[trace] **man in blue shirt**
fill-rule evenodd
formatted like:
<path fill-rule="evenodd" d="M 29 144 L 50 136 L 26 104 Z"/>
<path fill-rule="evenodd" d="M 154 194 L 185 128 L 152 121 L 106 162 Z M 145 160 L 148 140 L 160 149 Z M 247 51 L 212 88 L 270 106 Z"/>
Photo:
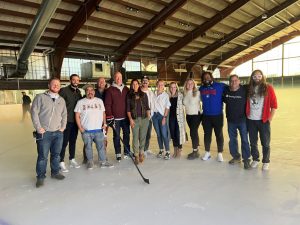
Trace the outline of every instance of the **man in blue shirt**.
<path fill-rule="evenodd" d="M 210 150 L 212 133 L 213 129 L 216 137 L 218 152 L 217 159 L 220 163 L 224 160 L 222 155 L 224 143 L 223 130 L 223 105 L 222 98 L 224 89 L 226 85 L 222 83 L 215 82 L 211 72 L 205 71 L 202 75 L 201 79 L 203 84 L 199 88 L 201 96 L 203 109 L 203 115 L 202 124 L 204 131 L 204 136 L 205 154 L 201 159 L 205 161 L 211 159 Z"/>

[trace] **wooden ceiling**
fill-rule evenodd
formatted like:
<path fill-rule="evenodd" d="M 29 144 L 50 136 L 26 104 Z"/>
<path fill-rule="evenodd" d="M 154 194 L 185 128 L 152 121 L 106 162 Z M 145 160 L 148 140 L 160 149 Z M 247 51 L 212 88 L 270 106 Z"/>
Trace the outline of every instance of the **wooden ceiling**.
<path fill-rule="evenodd" d="M 41 38 L 36 48 L 45 51 L 53 49 L 56 56 L 58 67 L 64 55 L 92 55 L 99 58 L 103 57 L 112 61 L 122 62 L 126 59 L 136 59 L 147 58 L 164 60 L 181 63 L 189 63 L 190 67 L 197 63 L 218 66 L 235 66 L 257 54 L 266 50 L 270 46 L 299 35 L 300 29 L 300 1 L 292 0 L 153 0 L 62 0 L 59 6 Z M 0 0 L 0 48 L 17 48 L 21 46 L 36 14 L 43 0 Z"/>

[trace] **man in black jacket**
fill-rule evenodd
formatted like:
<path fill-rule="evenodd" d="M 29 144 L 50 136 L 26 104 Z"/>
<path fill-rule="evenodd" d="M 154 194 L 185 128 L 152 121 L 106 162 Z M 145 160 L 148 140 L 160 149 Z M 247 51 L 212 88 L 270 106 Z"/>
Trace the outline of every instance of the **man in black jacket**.
<path fill-rule="evenodd" d="M 229 145 L 230 153 L 233 158 L 229 162 L 229 164 L 235 164 L 241 162 L 241 155 L 238 149 L 238 139 L 237 141 L 238 131 L 239 131 L 241 139 L 241 151 L 245 169 L 250 169 L 250 148 L 248 139 L 248 135 L 246 123 L 246 102 L 247 100 L 246 89 L 244 86 L 240 85 L 240 81 L 238 75 L 231 75 L 229 79 L 229 87 L 226 87 L 223 94 L 223 99 L 226 105 L 226 113 L 228 128 L 229 140 Z"/>
<path fill-rule="evenodd" d="M 27 93 L 24 91 L 22 91 L 22 108 L 23 112 L 22 121 L 23 122 L 26 116 L 27 111 L 29 114 L 30 112 L 30 108 L 31 100 L 29 96 L 25 94 Z"/>
<path fill-rule="evenodd" d="M 78 100 L 80 100 L 82 97 L 81 93 L 78 87 L 80 80 L 79 75 L 73 73 L 70 77 L 70 85 L 67 86 L 61 89 L 59 93 L 64 99 L 66 103 L 67 111 L 68 115 L 67 116 L 67 125 L 65 130 L 64 131 L 63 145 L 62 148 L 60 155 L 60 167 L 62 172 L 68 172 L 68 170 L 64 162 L 65 152 L 67 146 L 69 143 L 69 153 L 70 167 L 79 168 L 80 168 L 79 164 L 76 162 L 75 157 L 75 151 L 76 143 L 78 132 L 78 128 L 75 119 L 75 115 L 74 110 Z"/>

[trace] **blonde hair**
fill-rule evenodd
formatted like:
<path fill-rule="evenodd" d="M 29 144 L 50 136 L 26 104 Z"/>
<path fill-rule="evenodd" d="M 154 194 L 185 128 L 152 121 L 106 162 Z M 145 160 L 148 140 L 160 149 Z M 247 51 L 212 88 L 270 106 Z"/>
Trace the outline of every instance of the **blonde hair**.
<path fill-rule="evenodd" d="M 176 82 L 171 82 L 169 85 L 169 90 L 168 91 L 169 97 L 177 97 L 178 96 L 179 88 Z M 170 90 L 170 88 L 173 83 L 176 87 L 176 91 L 174 96 L 172 96 L 172 94 Z"/>
<path fill-rule="evenodd" d="M 197 95 L 198 90 L 196 84 L 196 82 L 191 78 L 189 78 L 185 81 L 184 86 L 183 94 L 185 97 L 187 93 L 187 89 L 186 86 L 189 81 L 192 81 L 193 83 L 193 90 L 192 88 L 193 97 L 196 97 Z"/>

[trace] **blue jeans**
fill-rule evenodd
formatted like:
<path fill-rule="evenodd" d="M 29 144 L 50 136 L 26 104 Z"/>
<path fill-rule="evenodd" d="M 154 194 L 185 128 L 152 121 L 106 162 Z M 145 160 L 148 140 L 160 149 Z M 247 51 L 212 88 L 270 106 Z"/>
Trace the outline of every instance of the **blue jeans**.
<path fill-rule="evenodd" d="M 124 153 L 125 155 L 129 155 L 130 153 L 130 147 L 129 143 L 130 139 L 130 126 L 128 118 L 120 120 L 115 120 L 115 128 L 113 131 L 113 141 L 115 150 L 115 154 L 121 154 L 120 134 L 120 130 L 122 127 L 123 135 L 123 139 Z"/>
<path fill-rule="evenodd" d="M 105 161 L 106 159 L 105 149 L 104 142 L 104 135 L 102 131 L 98 131 L 96 132 L 86 132 L 82 133 L 82 138 L 84 143 L 86 156 L 88 161 L 92 161 L 93 159 L 93 151 L 92 146 L 93 142 L 95 142 L 97 151 L 98 151 L 98 160 L 101 161 Z"/>
<path fill-rule="evenodd" d="M 60 152 L 62 147 L 63 141 L 63 132 L 57 131 L 51 132 L 47 131 L 43 134 L 39 134 L 38 132 L 36 139 L 37 149 L 38 155 L 36 167 L 37 178 L 40 179 L 44 179 L 46 176 L 46 172 L 48 157 L 49 151 L 50 149 L 50 158 L 51 174 L 55 175 L 59 173 Z"/>
<path fill-rule="evenodd" d="M 163 150 L 165 145 L 165 151 L 170 151 L 168 133 L 168 127 L 167 123 L 164 125 L 162 125 L 162 121 L 163 117 L 160 113 L 156 112 L 155 112 L 152 118 L 154 128 L 156 132 L 159 146 L 160 150 Z"/>
<path fill-rule="evenodd" d="M 248 118 L 247 123 L 249 133 L 249 137 L 251 150 L 252 159 L 255 161 L 260 161 L 259 159 L 258 142 L 258 135 L 259 133 L 260 140 L 262 147 L 263 158 L 262 161 L 264 163 L 269 163 L 270 161 L 270 143 L 271 133 L 270 122 L 268 121 L 265 123 L 262 122 L 262 120 L 249 120 Z"/>
<path fill-rule="evenodd" d="M 237 135 L 238 137 L 238 130 L 240 135 L 241 141 L 241 148 L 242 156 L 243 160 L 248 160 L 250 156 L 250 148 L 248 138 L 248 133 L 247 128 L 246 121 L 243 122 L 239 123 L 234 123 L 228 122 L 228 128 L 229 140 L 229 147 L 231 156 L 235 159 L 239 159 L 241 156 L 238 149 L 238 140 Z"/>

